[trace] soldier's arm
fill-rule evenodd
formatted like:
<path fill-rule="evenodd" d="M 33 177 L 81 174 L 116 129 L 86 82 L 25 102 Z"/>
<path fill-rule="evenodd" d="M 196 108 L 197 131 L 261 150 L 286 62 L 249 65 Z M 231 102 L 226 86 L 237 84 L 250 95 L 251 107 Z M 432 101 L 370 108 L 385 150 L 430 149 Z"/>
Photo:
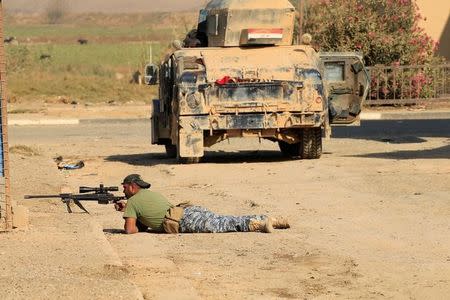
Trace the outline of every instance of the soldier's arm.
<path fill-rule="evenodd" d="M 134 218 L 128 217 L 123 219 L 125 219 L 124 229 L 126 234 L 133 234 L 138 233 L 138 229 L 136 225 L 136 219 Z"/>

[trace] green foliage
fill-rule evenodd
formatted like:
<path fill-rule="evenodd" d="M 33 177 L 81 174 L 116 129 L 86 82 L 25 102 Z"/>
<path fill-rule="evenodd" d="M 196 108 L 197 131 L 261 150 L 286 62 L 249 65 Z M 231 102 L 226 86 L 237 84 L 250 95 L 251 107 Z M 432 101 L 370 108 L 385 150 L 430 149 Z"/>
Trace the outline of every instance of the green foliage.
<path fill-rule="evenodd" d="M 320 0 L 308 3 L 305 24 L 305 31 L 313 34 L 315 43 L 320 50 L 327 51 L 359 51 L 364 54 L 366 63 L 368 66 L 379 64 L 389 65 L 394 64 L 424 64 L 430 62 L 434 54 L 435 44 L 427 34 L 417 25 L 421 18 L 415 0 Z"/>

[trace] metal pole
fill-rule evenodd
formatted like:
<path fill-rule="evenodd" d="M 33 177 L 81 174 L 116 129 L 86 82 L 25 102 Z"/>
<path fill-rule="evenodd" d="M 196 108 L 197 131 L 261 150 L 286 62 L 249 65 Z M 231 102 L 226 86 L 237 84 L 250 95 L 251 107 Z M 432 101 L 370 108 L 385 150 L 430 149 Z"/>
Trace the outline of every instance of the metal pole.
<path fill-rule="evenodd" d="M 5 203 L 5 230 L 12 230 L 12 213 L 10 193 L 10 180 L 9 157 L 9 146 L 8 142 L 7 119 L 6 80 L 6 66 L 5 53 L 3 39 L 3 11 L 2 0 L 0 0 L 0 73 L 1 95 L 1 126 L 3 158 L 3 172 L 5 188 Z"/>
<path fill-rule="evenodd" d="M 298 3 L 299 9 L 299 28 L 297 40 L 299 45 L 301 42 L 301 38 L 303 34 L 304 15 L 305 4 L 304 1 L 306 0 L 299 0 L 299 5 Z"/>

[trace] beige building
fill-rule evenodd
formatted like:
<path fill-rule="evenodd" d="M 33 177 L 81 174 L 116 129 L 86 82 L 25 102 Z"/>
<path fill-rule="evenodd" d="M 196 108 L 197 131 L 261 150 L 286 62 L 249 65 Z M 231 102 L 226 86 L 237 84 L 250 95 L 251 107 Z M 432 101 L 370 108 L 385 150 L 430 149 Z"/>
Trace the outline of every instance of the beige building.
<path fill-rule="evenodd" d="M 422 21 L 421 25 L 430 36 L 436 41 L 440 42 L 440 47 L 439 54 L 445 57 L 450 62 L 450 0 L 417 0 L 421 15 L 427 19 Z"/>

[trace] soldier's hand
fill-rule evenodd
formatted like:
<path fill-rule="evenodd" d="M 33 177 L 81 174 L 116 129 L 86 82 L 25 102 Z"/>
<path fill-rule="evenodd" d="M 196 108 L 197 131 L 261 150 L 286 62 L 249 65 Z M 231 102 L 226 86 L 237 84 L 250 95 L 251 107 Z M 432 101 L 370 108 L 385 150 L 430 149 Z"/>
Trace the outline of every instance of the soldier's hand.
<path fill-rule="evenodd" d="M 121 200 L 117 202 L 114 205 L 114 206 L 117 211 L 124 212 L 126 208 L 127 202 L 126 200 Z"/>

